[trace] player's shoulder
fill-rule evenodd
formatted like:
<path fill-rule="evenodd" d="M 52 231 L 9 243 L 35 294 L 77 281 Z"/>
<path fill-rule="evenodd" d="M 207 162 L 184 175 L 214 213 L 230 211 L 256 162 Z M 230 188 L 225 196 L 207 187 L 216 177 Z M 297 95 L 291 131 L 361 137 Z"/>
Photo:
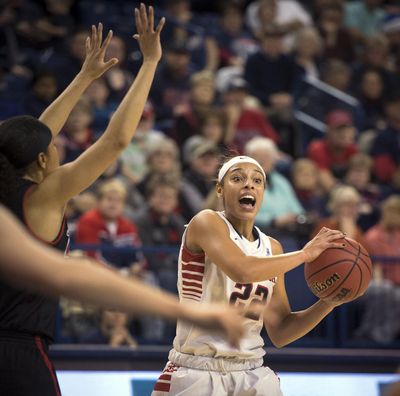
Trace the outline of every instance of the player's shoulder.
<path fill-rule="evenodd" d="M 204 209 L 195 215 L 189 223 L 188 228 L 195 229 L 201 232 L 205 232 L 211 228 L 216 229 L 214 228 L 224 227 L 224 222 L 220 215 L 216 211 L 209 209 Z"/>
<path fill-rule="evenodd" d="M 281 243 L 276 239 L 269 236 L 268 237 L 269 239 L 271 244 L 272 254 L 275 255 L 282 254 L 283 252 L 283 248 Z"/>

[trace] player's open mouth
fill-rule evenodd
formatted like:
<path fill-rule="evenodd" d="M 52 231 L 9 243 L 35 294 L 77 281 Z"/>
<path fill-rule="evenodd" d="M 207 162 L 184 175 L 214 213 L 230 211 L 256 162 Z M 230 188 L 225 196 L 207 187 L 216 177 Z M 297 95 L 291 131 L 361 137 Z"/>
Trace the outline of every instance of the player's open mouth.
<path fill-rule="evenodd" d="M 254 207 L 256 203 L 256 201 L 255 197 L 252 196 L 247 194 L 248 195 L 244 195 L 239 199 L 239 203 L 242 208 L 248 210 L 252 210 Z"/>

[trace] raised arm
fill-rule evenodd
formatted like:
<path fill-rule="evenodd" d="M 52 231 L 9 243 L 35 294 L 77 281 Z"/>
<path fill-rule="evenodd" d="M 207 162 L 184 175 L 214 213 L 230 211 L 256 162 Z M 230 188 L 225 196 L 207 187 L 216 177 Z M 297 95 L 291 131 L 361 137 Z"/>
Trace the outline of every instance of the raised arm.
<path fill-rule="evenodd" d="M 145 314 L 159 315 L 168 319 L 174 319 L 178 318 L 212 330 L 221 332 L 236 346 L 243 332 L 241 318 L 233 309 L 225 306 L 209 305 L 201 307 L 197 304 L 180 304 L 175 296 L 146 285 L 138 280 L 125 278 L 102 266 L 85 259 L 65 259 L 59 252 L 44 245 L 33 239 L 4 208 L 0 207 L 0 278 L 14 284 L 18 287 L 55 296 L 61 295 L 89 303 L 138 315 Z M 16 239 L 18 243 L 18 249 L 14 249 Z"/>
<path fill-rule="evenodd" d="M 233 281 L 241 283 L 248 283 L 264 281 L 272 278 L 276 276 L 280 276 L 305 262 L 310 262 L 320 255 L 325 249 L 330 247 L 343 248 L 343 245 L 334 241 L 343 237 L 342 232 L 323 228 L 316 237 L 312 240 L 301 250 L 290 253 L 271 256 L 263 258 L 251 256 L 246 256 L 234 242 L 230 239 L 227 225 L 215 212 L 208 210 L 204 210 L 194 217 L 188 227 L 186 242 L 188 249 L 197 252 L 205 252 L 210 259 L 224 271 Z"/>
<path fill-rule="evenodd" d="M 39 119 L 50 128 L 54 137 L 60 132 L 72 110 L 84 92 L 93 81 L 98 78 L 119 61 L 115 57 L 106 62 L 104 61 L 105 53 L 109 45 L 112 38 L 112 33 L 111 29 L 103 43 L 102 38 L 103 27 L 100 22 L 98 27 L 92 26 L 91 36 L 86 39 L 86 57 L 81 69 L 77 75 L 64 91 L 57 97 L 43 113 Z"/>
<path fill-rule="evenodd" d="M 137 33 L 134 37 L 139 43 L 143 57 L 143 63 L 135 80 L 122 101 L 113 115 L 107 128 L 99 140 L 95 143 L 73 162 L 60 167 L 45 179 L 41 184 L 40 188 L 43 195 L 48 191 L 52 191 L 52 198 L 58 204 L 62 204 L 88 187 L 115 161 L 121 152 L 131 141 L 141 117 L 155 73 L 157 65 L 161 57 L 160 33 L 165 22 L 163 17 L 155 30 L 154 27 L 154 12 L 151 6 L 147 15 L 145 6 L 141 4 L 140 11 L 135 9 Z"/>

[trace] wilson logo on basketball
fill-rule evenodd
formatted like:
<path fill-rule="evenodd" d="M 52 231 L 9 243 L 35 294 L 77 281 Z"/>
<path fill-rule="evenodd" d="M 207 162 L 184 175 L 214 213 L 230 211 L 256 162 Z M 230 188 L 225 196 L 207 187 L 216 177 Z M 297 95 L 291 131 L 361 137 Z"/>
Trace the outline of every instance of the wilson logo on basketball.
<path fill-rule="evenodd" d="M 318 294 L 324 291 L 329 288 L 339 280 L 340 280 L 340 276 L 336 273 L 335 273 L 325 280 L 326 281 L 320 282 L 316 282 L 311 285 L 311 287 L 316 294 Z"/>
<path fill-rule="evenodd" d="M 336 296 L 332 298 L 332 301 L 340 301 L 344 299 L 351 291 L 351 290 L 346 288 L 342 288 L 338 294 L 336 294 Z"/>

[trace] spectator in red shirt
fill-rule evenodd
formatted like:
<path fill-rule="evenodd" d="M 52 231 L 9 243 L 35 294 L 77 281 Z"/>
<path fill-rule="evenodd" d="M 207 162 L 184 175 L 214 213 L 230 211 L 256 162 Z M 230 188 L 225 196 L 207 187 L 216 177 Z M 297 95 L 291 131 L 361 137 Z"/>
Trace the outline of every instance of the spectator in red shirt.
<path fill-rule="evenodd" d="M 117 247 L 137 247 L 141 245 L 136 226 L 129 220 L 123 216 L 127 193 L 126 188 L 122 182 L 116 179 L 113 179 L 102 184 L 99 188 L 99 199 L 97 208 L 86 213 L 78 220 L 76 232 L 76 242 L 82 244 L 99 244 Z M 143 268 L 144 260 L 137 254 L 106 251 L 102 252 L 98 250 L 96 251 L 88 251 L 89 256 L 94 257 L 115 267 L 122 268 L 130 268 L 136 275 Z"/>
<path fill-rule="evenodd" d="M 356 128 L 354 127 L 352 115 L 344 110 L 334 110 L 326 116 L 326 134 L 323 139 L 315 140 L 310 143 L 308 150 L 308 157 L 316 163 L 321 173 L 321 181 L 325 189 L 328 191 L 336 184 L 337 180 L 343 177 L 350 159 L 358 150 L 355 144 Z"/>

